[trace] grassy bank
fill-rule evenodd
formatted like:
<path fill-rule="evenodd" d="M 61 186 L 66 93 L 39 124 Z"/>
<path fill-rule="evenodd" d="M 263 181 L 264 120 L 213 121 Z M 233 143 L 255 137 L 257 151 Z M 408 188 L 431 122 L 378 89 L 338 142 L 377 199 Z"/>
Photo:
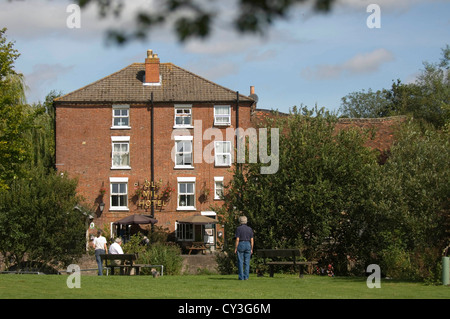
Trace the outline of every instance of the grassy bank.
<path fill-rule="evenodd" d="M 66 282 L 68 276 L 46 275 L 0 275 L 0 298 L 5 299 L 23 298 L 28 299 L 91 299 L 95 298 L 108 299 L 128 298 L 163 299 L 260 299 L 306 299 L 310 298 L 319 299 L 323 298 L 363 299 L 371 298 L 392 299 L 400 298 L 405 299 L 418 298 L 425 299 L 450 298 L 450 287 L 426 285 L 418 283 L 382 280 L 380 288 L 369 289 L 366 285 L 366 279 L 362 278 L 305 276 L 304 278 L 299 278 L 293 275 L 277 275 L 273 278 L 265 277 L 252 277 L 247 281 L 238 281 L 236 276 L 208 275 L 186 276 L 167 276 L 155 278 L 148 276 L 81 276 L 81 288 L 68 288 Z"/>

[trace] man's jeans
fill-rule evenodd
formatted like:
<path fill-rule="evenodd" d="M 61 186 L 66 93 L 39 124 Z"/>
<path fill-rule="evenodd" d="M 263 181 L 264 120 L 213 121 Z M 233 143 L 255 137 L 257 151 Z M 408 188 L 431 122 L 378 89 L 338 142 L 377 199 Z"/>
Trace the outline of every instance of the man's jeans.
<path fill-rule="evenodd" d="M 251 245 L 249 241 L 241 241 L 243 242 L 239 242 L 237 249 L 237 259 L 239 276 L 239 280 L 247 280 L 249 277 L 250 265 L 251 249 Z"/>
<path fill-rule="evenodd" d="M 98 275 L 101 276 L 102 276 L 102 270 L 103 272 L 102 265 L 102 261 L 100 255 L 101 254 L 105 254 L 105 250 L 101 249 L 96 249 L 95 251 L 95 255 L 98 267 Z"/>

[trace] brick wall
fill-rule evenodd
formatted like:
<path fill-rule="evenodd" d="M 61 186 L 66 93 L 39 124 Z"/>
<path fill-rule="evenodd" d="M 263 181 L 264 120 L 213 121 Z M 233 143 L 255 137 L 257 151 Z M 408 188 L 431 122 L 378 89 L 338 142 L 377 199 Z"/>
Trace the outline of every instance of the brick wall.
<path fill-rule="evenodd" d="M 139 105 L 131 104 L 129 109 L 130 129 L 112 129 L 112 104 L 74 104 L 72 105 L 57 105 L 56 114 L 56 162 L 59 171 L 79 180 L 78 189 L 86 204 L 97 210 L 94 222 L 98 227 L 135 213 L 145 213 L 145 209 L 137 207 L 137 197 L 133 198 L 135 185 L 142 187 L 145 180 L 150 180 L 150 166 L 151 162 L 150 145 L 151 138 L 149 105 Z M 231 178 L 230 167 L 215 167 L 214 163 L 194 163 L 194 169 L 174 169 L 175 165 L 171 157 L 171 152 L 175 142 L 172 138 L 174 123 L 174 104 L 156 104 L 154 110 L 154 161 L 155 183 L 161 179 L 163 187 L 168 183 L 176 190 L 165 207 L 155 209 L 155 217 L 159 225 L 174 231 L 176 220 L 210 210 L 211 205 L 223 205 L 222 201 L 214 199 L 214 176 L 223 176 L 225 185 Z M 177 211 L 177 177 L 196 177 L 196 211 Z M 128 202 L 129 211 L 110 211 L 110 177 L 128 177 Z M 112 147 L 111 136 L 129 136 L 130 169 L 112 169 Z M 209 128 L 213 127 L 214 120 L 213 109 L 214 104 L 192 104 L 192 121 L 201 121 L 202 125 L 201 136 Z M 250 126 L 250 105 L 242 104 L 239 109 L 239 126 L 245 129 Z M 211 190 L 208 200 L 204 203 L 199 200 L 200 190 L 204 185 Z M 203 150 L 212 140 L 193 139 L 194 152 L 199 146 Z M 235 107 L 232 104 L 231 124 L 230 128 L 236 128 Z M 100 214 L 98 206 L 101 202 L 105 203 L 104 211 Z M 102 197 L 100 193 L 100 188 L 105 188 L 106 192 Z M 194 136 L 194 129 L 186 129 L 190 134 Z M 225 137 L 225 128 L 219 128 Z M 150 214 L 149 208 L 146 214 Z"/>

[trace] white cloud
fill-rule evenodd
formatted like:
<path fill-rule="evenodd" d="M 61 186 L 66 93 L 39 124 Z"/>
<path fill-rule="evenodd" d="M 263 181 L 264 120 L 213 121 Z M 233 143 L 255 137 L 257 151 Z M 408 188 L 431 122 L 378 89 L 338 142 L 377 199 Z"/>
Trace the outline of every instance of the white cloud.
<path fill-rule="evenodd" d="M 31 73 L 25 75 L 25 80 L 26 84 L 29 89 L 29 95 L 27 96 L 28 100 L 35 101 L 43 98 L 43 96 L 37 96 L 37 94 L 44 92 L 49 92 L 48 87 L 56 83 L 59 77 L 63 77 L 71 71 L 75 66 L 64 66 L 60 64 L 38 64 L 33 66 L 33 69 Z"/>
<path fill-rule="evenodd" d="M 8 33 L 16 37 L 30 39 L 43 38 L 49 36 L 69 36 L 73 39 L 85 40 L 88 37 L 102 37 L 107 30 L 113 27 L 128 29 L 132 28 L 135 22 L 135 14 L 139 9 L 148 10 L 149 6 L 149 1 L 142 0 L 128 1 L 124 7 L 119 19 L 117 19 L 111 15 L 105 18 L 101 18 L 97 6 L 90 5 L 81 10 L 80 17 L 81 27 L 78 29 L 72 29 L 67 26 L 67 20 L 72 16 L 73 11 L 67 12 L 67 8 L 72 3 L 63 1 L 35 0 L 33 1 L 2 1 L 0 4 L 0 20 L 4 26 L 8 27 Z"/>
<path fill-rule="evenodd" d="M 385 49 L 377 49 L 377 50 L 364 54 L 359 54 L 350 59 L 343 64 L 343 70 L 347 71 L 351 74 L 366 73 L 370 73 L 378 70 L 383 63 L 393 61 L 394 57 L 392 53 Z"/>
<path fill-rule="evenodd" d="M 333 65 L 326 64 L 318 65 L 312 68 L 308 67 L 302 70 L 301 75 L 307 79 L 313 80 L 335 79 L 345 74 L 352 75 L 376 72 L 381 66 L 383 64 L 394 60 L 394 55 L 388 50 L 381 48 L 365 54 L 358 54 L 342 63 Z"/>

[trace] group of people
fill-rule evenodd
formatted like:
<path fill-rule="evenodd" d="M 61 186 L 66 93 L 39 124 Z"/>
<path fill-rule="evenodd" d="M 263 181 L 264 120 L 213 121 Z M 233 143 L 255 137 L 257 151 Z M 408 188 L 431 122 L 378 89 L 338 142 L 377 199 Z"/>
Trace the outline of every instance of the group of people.
<path fill-rule="evenodd" d="M 253 229 L 247 225 L 247 216 L 240 216 L 239 218 L 240 226 L 237 227 L 235 235 L 236 240 L 235 243 L 235 254 L 237 255 L 238 277 L 239 280 L 249 280 L 250 264 L 250 259 L 253 252 L 254 242 Z M 107 246 L 107 241 L 100 230 L 99 230 L 96 237 L 93 241 L 93 245 L 95 249 L 95 254 L 98 267 L 98 275 L 102 275 L 102 261 L 99 255 L 104 254 L 108 251 Z M 110 245 L 109 254 L 123 254 L 122 246 L 122 240 L 120 237 L 115 239 L 114 243 Z M 330 268 L 331 264 L 327 270 L 328 276 L 334 276 L 333 269 Z M 148 244 L 148 238 L 145 242 L 146 237 L 144 238 L 145 244 Z"/>
<path fill-rule="evenodd" d="M 102 231 L 100 229 L 97 233 L 97 235 L 92 242 L 92 244 L 95 250 L 95 256 L 98 267 L 98 274 L 100 277 L 103 273 L 103 269 L 102 262 L 100 255 L 108 253 L 107 242 L 106 238 L 102 235 Z M 119 237 L 115 239 L 114 243 L 111 244 L 109 248 L 109 254 L 124 254 L 122 247 L 121 248 L 122 243 L 122 239 Z"/>

